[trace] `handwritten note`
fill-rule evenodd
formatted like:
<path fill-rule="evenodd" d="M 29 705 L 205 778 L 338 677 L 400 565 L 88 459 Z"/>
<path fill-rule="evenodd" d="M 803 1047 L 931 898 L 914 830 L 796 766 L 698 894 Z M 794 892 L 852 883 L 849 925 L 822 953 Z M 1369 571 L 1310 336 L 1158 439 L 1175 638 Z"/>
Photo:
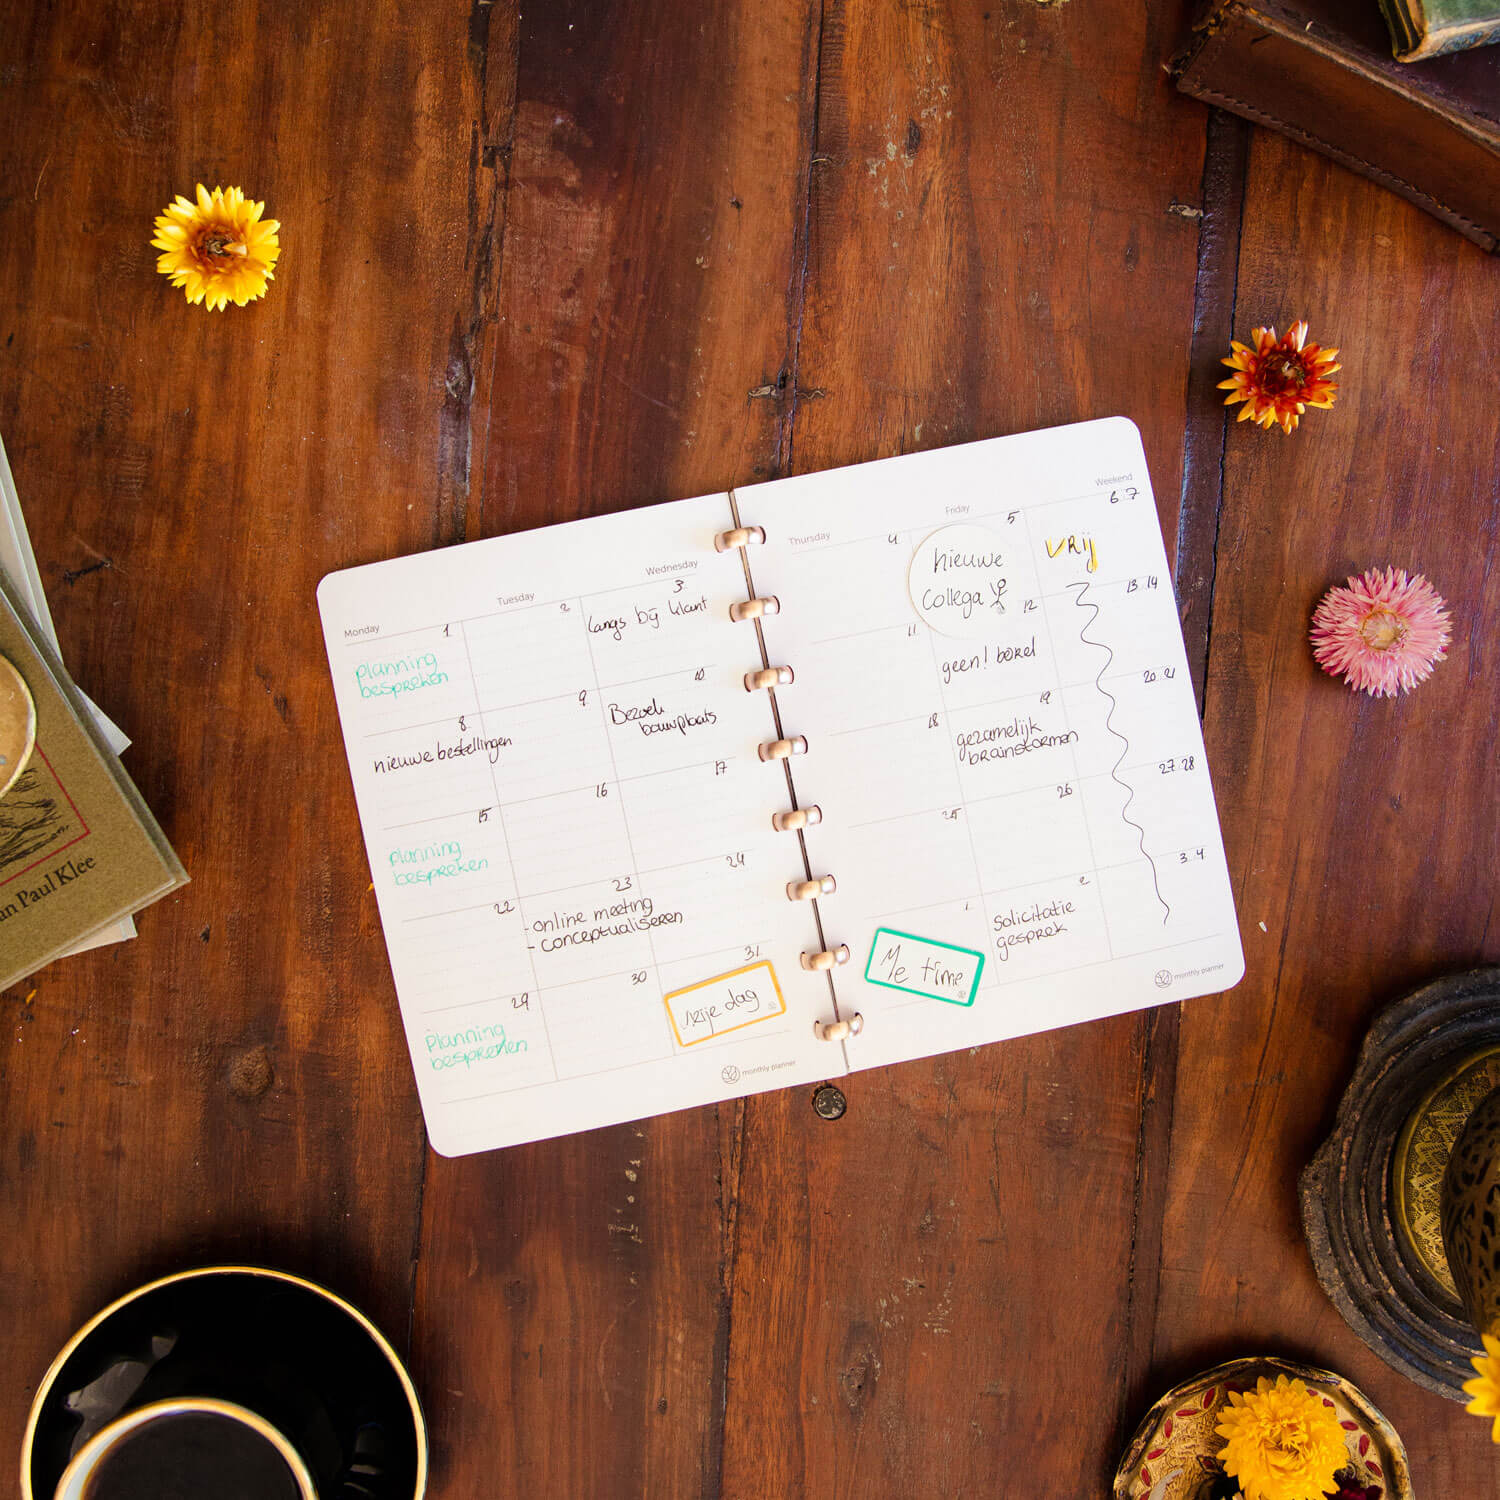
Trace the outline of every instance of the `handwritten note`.
<path fill-rule="evenodd" d="M 682 1046 L 691 1046 L 785 1014 L 786 1006 L 774 969 L 768 961 L 745 966 L 673 992 L 664 997 L 676 1038 Z"/>
<path fill-rule="evenodd" d="M 869 982 L 908 993 L 963 1006 L 972 1006 L 984 968 L 984 954 L 881 927 L 877 929 L 866 966 L 865 977 Z"/>
<path fill-rule="evenodd" d="M 949 636 L 976 637 L 990 633 L 1011 608 L 1006 546 L 1000 534 L 989 528 L 967 523 L 946 526 L 926 538 L 915 551 L 909 567 L 908 584 L 911 601 L 921 618 L 934 629 Z"/>

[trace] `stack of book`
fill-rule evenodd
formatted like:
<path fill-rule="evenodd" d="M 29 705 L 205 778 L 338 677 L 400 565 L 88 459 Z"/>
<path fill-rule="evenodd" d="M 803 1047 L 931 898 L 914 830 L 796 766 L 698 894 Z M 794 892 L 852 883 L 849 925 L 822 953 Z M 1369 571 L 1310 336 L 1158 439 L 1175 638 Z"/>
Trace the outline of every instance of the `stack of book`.
<path fill-rule="evenodd" d="M 4 449 L 0 444 L 0 789 L 0 987 L 8 986 L 56 958 L 135 936 L 133 913 L 187 882 L 187 875 L 118 759 L 129 740 L 69 679 L 57 653 L 57 639 Z"/>

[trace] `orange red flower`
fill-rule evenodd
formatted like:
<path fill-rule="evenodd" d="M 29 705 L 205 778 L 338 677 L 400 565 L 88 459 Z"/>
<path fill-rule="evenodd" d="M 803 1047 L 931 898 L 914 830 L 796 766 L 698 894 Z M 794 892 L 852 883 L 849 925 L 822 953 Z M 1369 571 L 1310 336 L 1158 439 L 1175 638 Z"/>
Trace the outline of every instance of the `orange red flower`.
<path fill-rule="evenodd" d="M 1237 420 L 1253 420 L 1265 429 L 1277 424 L 1290 435 L 1307 407 L 1331 408 L 1339 386 L 1329 377 L 1342 367 L 1336 360 L 1338 350 L 1307 342 L 1308 323 L 1300 319 L 1279 339 L 1273 326 L 1254 329 L 1255 348 L 1232 340 L 1232 355 L 1220 361 L 1235 372 L 1230 379 L 1220 382 L 1218 388 L 1230 392 L 1224 404 L 1244 403 Z"/>

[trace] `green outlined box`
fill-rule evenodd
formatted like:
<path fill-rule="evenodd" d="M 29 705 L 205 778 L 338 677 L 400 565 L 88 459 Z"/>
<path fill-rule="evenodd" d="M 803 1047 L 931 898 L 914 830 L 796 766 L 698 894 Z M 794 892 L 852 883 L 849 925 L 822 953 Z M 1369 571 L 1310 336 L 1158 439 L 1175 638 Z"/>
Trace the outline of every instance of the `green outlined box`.
<path fill-rule="evenodd" d="M 864 976 L 867 983 L 960 1006 L 972 1006 L 983 970 L 985 956 L 980 952 L 879 926 L 870 951 Z"/>

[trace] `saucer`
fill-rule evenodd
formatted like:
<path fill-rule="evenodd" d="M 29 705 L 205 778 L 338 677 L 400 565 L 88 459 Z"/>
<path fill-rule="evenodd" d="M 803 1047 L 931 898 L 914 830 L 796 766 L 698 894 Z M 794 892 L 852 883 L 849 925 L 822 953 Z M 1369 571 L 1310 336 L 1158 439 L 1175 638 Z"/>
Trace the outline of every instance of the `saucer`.
<path fill-rule="evenodd" d="M 71 1457 L 91 1436 L 123 1414 L 147 1403 L 187 1396 L 207 1396 L 244 1406 L 284 1433 L 307 1461 L 322 1500 L 421 1500 L 427 1484 L 428 1452 L 425 1423 L 411 1379 L 391 1345 L 361 1312 L 334 1294 L 300 1277 L 262 1268 L 227 1266 L 179 1273 L 134 1290 L 97 1314 L 72 1337 L 47 1372 L 33 1401 L 22 1445 L 21 1500 L 50 1500 Z"/>

